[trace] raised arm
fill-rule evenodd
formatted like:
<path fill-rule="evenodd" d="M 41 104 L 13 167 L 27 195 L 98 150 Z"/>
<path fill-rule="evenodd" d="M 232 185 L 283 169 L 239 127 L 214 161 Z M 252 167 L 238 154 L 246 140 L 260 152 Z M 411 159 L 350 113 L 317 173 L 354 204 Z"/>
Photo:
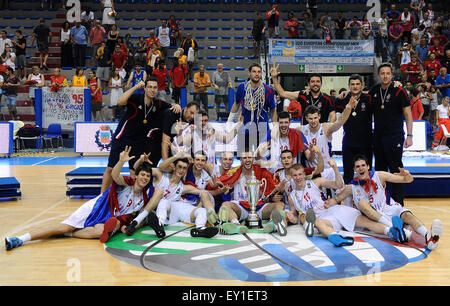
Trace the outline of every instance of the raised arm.
<path fill-rule="evenodd" d="M 280 96 L 280 97 L 289 99 L 290 100 L 294 100 L 298 99 L 299 91 L 293 92 L 285 91 L 282 87 L 278 80 L 278 75 L 280 74 L 278 71 L 279 64 L 275 66 L 275 62 L 272 67 L 270 69 L 270 73 L 272 78 L 273 84 L 273 86 Z M 277 120 L 272 120 L 275 121 Z"/>
<path fill-rule="evenodd" d="M 135 157 L 133 156 L 130 157 L 129 154 L 131 150 L 131 146 L 126 146 L 124 151 L 120 152 L 119 160 L 112 170 L 111 175 L 114 182 L 122 186 L 128 186 L 121 174 L 120 174 L 124 164 Z"/>

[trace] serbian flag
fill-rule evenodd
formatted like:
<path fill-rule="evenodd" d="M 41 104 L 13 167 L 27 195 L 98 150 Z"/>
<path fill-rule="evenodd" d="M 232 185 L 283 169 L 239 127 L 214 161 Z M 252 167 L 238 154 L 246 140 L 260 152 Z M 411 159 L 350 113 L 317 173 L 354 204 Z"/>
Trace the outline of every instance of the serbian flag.
<path fill-rule="evenodd" d="M 298 154 L 306 149 L 304 138 L 301 132 L 297 129 L 290 128 L 288 137 L 289 139 L 290 150 L 292 151 L 295 158 L 299 155 Z"/>
<path fill-rule="evenodd" d="M 185 184 L 191 185 L 197 188 L 198 186 L 197 187 L 195 176 L 193 172 L 193 164 L 190 164 L 187 171 L 185 178 L 183 181 L 184 185 Z M 195 202 L 199 200 L 200 198 L 200 196 L 199 195 L 187 194 L 181 197 L 186 200 L 191 202 Z"/>

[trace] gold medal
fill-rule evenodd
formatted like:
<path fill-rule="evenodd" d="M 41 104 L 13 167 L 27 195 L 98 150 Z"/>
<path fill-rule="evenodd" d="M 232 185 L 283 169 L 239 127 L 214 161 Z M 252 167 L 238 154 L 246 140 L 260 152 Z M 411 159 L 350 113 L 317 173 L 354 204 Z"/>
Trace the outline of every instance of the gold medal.
<path fill-rule="evenodd" d="M 381 105 L 381 109 L 384 109 L 384 105 Z"/>
<path fill-rule="evenodd" d="M 147 124 L 147 119 L 144 119 L 143 122 L 145 124 Z"/>
<path fill-rule="evenodd" d="M 354 111 L 353 113 L 352 111 L 352 116 L 356 116 L 357 113 Z"/>

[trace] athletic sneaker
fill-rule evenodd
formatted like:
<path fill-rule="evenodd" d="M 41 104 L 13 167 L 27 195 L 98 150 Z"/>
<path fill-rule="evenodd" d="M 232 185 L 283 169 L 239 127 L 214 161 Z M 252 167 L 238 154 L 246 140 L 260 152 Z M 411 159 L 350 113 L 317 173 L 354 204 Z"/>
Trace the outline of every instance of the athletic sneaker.
<path fill-rule="evenodd" d="M 263 228 L 266 233 L 271 233 L 275 231 L 276 229 L 275 225 L 273 221 L 270 221 L 266 223 Z"/>
<path fill-rule="evenodd" d="M 307 237 L 312 237 L 314 234 L 314 226 L 316 218 L 314 210 L 310 208 L 306 212 L 306 219 L 304 229 L 305 227 L 305 232 Z"/>
<path fill-rule="evenodd" d="M 211 210 L 207 212 L 207 219 L 210 224 L 214 226 L 220 225 L 219 224 L 219 218 L 214 210 Z"/>
<path fill-rule="evenodd" d="M 154 230 L 158 238 L 162 238 L 165 237 L 166 233 L 165 234 L 164 226 L 160 224 L 159 220 L 155 213 L 152 211 L 148 214 L 147 218 L 147 222 L 150 227 Z"/>
<path fill-rule="evenodd" d="M 437 248 L 438 246 L 439 239 L 443 232 L 443 225 L 441 221 L 437 219 L 435 219 L 432 224 L 430 231 L 427 234 L 425 240 L 426 238 L 426 246 L 429 250 L 433 250 Z"/>
<path fill-rule="evenodd" d="M 221 234 L 225 234 L 222 225 L 228 222 L 229 220 L 229 212 L 228 207 L 224 206 L 221 206 L 219 210 L 218 219 L 219 217 L 219 224 L 218 226 L 220 235 Z"/>
<path fill-rule="evenodd" d="M 271 211 L 271 218 L 277 231 L 280 236 L 285 236 L 287 235 L 287 231 L 283 216 L 281 212 L 275 209 Z"/>
<path fill-rule="evenodd" d="M 342 236 L 338 234 L 332 234 L 328 236 L 328 240 L 336 246 L 339 247 L 346 246 L 350 246 L 354 244 L 354 240 L 353 237 L 348 237 Z"/>
<path fill-rule="evenodd" d="M 240 225 L 235 224 L 231 222 L 227 222 L 222 225 L 222 228 L 225 233 L 230 235 L 235 234 L 242 234 L 246 233 L 248 229 L 246 226 Z"/>
<path fill-rule="evenodd" d="M 396 216 L 393 216 L 392 218 L 392 222 L 393 226 L 391 227 L 389 231 L 392 236 L 394 239 L 396 241 L 400 243 L 404 243 L 407 241 L 405 233 L 403 229 L 403 221 L 400 217 Z"/>
<path fill-rule="evenodd" d="M 20 239 L 16 237 L 12 237 L 10 238 L 5 238 L 5 247 L 7 251 L 12 249 L 15 248 L 19 247 L 23 245 L 23 241 Z"/>
<path fill-rule="evenodd" d="M 125 232 L 127 236 L 131 236 L 135 233 L 136 229 L 137 224 L 138 225 L 136 221 L 133 220 L 130 225 L 126 226 L 125 228 Z"/>
<path fill-rule="evenodd" d="M 100 242 L 102 243 L 106 243 L 116 232 L 117 231 L 116 228 L 119 221 L 117 218 L 113 217 L 112 217 L 105 222 L 103 232 L 100 237 Z"/>
<path fill-rule="evenodd" d="M 203 227 L 199 228 L 192 228 L 190 232 L 192 237 L 200 237 L 211 238 L 217 235 L 218 231 L 219 231 L 217 227 Z"/>

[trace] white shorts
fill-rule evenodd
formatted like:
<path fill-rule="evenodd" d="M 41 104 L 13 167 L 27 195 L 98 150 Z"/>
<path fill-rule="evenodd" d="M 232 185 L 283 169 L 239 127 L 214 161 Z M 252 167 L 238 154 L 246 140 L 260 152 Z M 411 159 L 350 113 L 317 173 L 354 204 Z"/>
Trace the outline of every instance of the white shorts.
<path fill-rule="evenodd" d="M 96 202 L 100 195 L 90 200 L 81 206 L 65 220 L 61 223 L 80 229 L 85 227 L 84 225 L 87 219 L 91 213 Z"/>
<path fill-rule="evenodd" d="M 325 179 L 333 181 L 335 180 L 335 173 L 333 168 L 329 167 L 327 168 L 326 168 L 321 172 L 321 176 Z"/>
<path fill-rule="evenodd" d="M 339 231 L 343 229 L 352 232 L 355 226 L 356 220 L 361 214 L 359 210 L 346 206 L 339 205 L 335 205 L 323 211 L 324 212 L 317 216 L 317 219 L 324 219 L 330 221 L 335 231 Z"/>
<path fill-rule="evenodd" d="M 174 224 L 181 221 L 182 222 L 186 222 L 191 223 L 191 215 L 192 211 L 199 207 L 195 206 L 183 201 L 178 201 L 176 202 L 171 202 L 171 206 L 169 218 L 168 223 L 169 225 Z"/>
<path fill-rule="evenodd" d="M 237 205 L 240 209 L 241 213 L 239 219 L 239 221 L 243 221 L 244 220 L 248 217 L 249 211 L 246 210 L 239 202 L 240 201 L 233 200 L 229 202 L 231 202 Z M 256 212 L 261 221 L 262 219 L 263 221 L 262 212 L 263 210 L 266 205 L 271 203 L 266 203 L 264 204 L 256 207 Z"/>
<path fill-rule="evenodd" d="M 382 211 L 379 211 L 382 215 L 386 217 L 390 220 L 391 220 L 393 216 L 397 216 L 400 217 L 402 213 L 407 212 L 412 212 L 399 204 L 395 202 L 391 205 L 386 205 Z"/>

